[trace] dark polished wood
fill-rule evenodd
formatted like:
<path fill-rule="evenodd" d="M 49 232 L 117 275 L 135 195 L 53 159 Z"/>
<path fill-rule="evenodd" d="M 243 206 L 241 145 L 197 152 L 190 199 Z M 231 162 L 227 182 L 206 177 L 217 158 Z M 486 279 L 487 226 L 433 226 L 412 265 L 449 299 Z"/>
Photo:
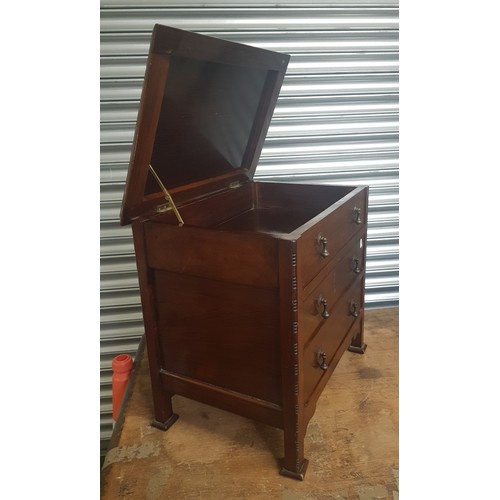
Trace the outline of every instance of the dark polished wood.
<path fill-rule="evenodd" d="M 280 473 L 302 481 L 309 463 L 304 456 L 304 437 L 324 386 L 347 348 L 364 352 L 363 329 L 368 187 L 307 185 L 252 181 L 253 174 L 285 72 L 288 56 L 157 26 L 153 36 L 122 209 L 122 223 L 132 222 L 154 403 L 154 426 L 166 430 L 177 420 L 170 401 L 176 393 L 284 430 L 284 454 Z M 150 163 L 168 190 L 184 220 L 182 227 L 148 171 Z"/>
<path fill-rule="evenodd" d="M 276 404 L 281 406 L 281 369 L 279 361 L 280 347 L 279 339 L 275 334 L 279 327 L 279 300 L 277 289 L 251 287 L 244 284 L 203 278 L 191 275 L 158 271 L 155 276 L 156 299 L 158 307 L 158 323 L 161 340 L 161 352 L 162 364 L 171 372 L 229 390 L 244 394 Z"/>

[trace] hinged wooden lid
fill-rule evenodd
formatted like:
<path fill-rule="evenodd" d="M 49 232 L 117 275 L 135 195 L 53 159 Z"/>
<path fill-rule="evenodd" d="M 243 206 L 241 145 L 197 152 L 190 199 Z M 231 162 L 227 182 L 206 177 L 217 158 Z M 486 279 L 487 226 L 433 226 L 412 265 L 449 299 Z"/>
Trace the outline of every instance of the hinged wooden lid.
<path fill-rule="evenodd" d="M 121 213 L 121 223 L 126 224 L 164 202 L 164 196 L 158 184 L 149 171 L 150 164 L 179 206 L 190 199 L 218 190 L 222 186 L 244 181 L 253 177 L 290 56 L 156 24 L 153 31 Z"/>

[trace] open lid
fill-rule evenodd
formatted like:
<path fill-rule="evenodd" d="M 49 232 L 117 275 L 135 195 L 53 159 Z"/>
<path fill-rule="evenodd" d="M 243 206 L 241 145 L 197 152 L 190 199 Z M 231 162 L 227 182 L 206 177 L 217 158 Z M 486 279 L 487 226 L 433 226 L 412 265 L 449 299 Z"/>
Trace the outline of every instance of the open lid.
<path fill-rule="evenodd" d="M 252 179 L 255 171 L 289 59 L 287 55 L 155 24 L 152 37 L 123 201 L 120 224 L 125 224 L 165 203 L 165 197 L 159 184 L 149 170 L 150 164 L 178 206 L 200 196 L 204 196 L 236 182 Z"/>

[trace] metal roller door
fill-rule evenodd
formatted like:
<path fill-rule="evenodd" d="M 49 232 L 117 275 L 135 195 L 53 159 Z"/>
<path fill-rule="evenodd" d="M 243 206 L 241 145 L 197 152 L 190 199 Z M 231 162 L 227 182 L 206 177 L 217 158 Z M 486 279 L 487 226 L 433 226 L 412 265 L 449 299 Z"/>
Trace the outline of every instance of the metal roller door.
<path fill-rule="evenodd" d="M 396 2 L 377 3 L 287 2 L 281 7 L 279 2 L 234 2 L 225 6 L 220 2 L 185 2 L 174 5 L 170 2 L 151 1 L 101 0 L 101 384 L 101 453 L 105 451 L 112 431 L 111 400 L 111 359 L 119 353 L 135 353 L 143 332 L 142 316 L 133 245 L 130 227 L 120 227 L 118 220 L 152 27 L 159 23 L 290 54 L 291 60 L 256 173 L 255 179 L 289 182 L 360 185 L 370 185 L 368 224 L 366 295 L 367 309 L 398 305 L 398 187 L 398 6 Z"/>

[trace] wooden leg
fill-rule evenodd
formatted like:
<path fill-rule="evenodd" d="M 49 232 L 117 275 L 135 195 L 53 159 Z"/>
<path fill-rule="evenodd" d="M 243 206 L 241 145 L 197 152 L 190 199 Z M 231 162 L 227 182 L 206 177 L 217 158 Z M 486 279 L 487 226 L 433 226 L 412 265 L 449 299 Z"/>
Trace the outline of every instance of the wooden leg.
<path fill-rule="evenodd" d="M 160 372 L 161 367 L 160 350 L 160 346 L 154 288 L 154 270 L 147 267 L 146 248 L 143 223 L 136 219 L 132 225 L 136 258 L 140 288 L 149 366 L 154 408 L 154 418 L 152 425 L 162 430 L 166 430 L 177 420 L 178 416 L 173 413 L 171 400 L 172 395 L 163 390 Z"/>
<path fill-rule="evenodd" d="M 153 420 L 151 425 L 155 427 L 165 431 L 169 428 L 175 423 L 178 418 L 177 414 L 173 413 L 172 402 L 171 400 L 172 396 L 171 394 L 164 392 L 158 396 L 160 397 L 153 397 L 154 401 L 155 419 Z"/>
<path fill-rule="evenodd" d="M 353 338 L 349 347 L 348 346 L 348 350 L 355 353 L 364 354 L 365 350 L 366 350 L 367 346 L 364 342 L 364 329 L 363 320 L 362 318 L 359 324 L 359 328 L 357 332 Z"/>
<path fill-rule="evenodd" d="M 282 369 L 284 449 L 284 456 L 280 473 L 282 475 L 299 480 L 303 480 L 309 462 L 304 457 L 304 439 L 307 426 L 304 422 L 303 410 L 304 406 L 303 395 L 299 390 L 300 384 L 299 375 L 301 371 L 302 354 L 303 346 L 299 335 L 298 304 L 297 250 L 295 241 L 280 240 L 279 246 L 280 258 L 280 307 L 282 355 L 281 364 Z"/>
<path fill-rule="evenodd" d="M 285 456 L 282 463 L 280 474 L 298 480 L 304 480 L 304 478 L 308 464 L 308 460 L 304 458 L 304 441 L 306 430 L 306 426 L 300 425 L 297 423 L 295 427 L 290 429 L 285 428 L 284 433 L 284 442 Z"/>

